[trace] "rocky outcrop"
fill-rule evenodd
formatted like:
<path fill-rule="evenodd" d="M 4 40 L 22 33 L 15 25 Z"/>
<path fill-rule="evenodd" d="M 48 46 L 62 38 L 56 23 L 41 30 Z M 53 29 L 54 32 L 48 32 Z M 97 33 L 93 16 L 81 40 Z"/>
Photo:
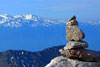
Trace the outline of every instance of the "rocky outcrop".
<path fill-rule="evenodd" d="M 66 39 L 69 41 L 64 48 L 60 49 L 59 51 L 63 56 L 53 59 L 50 64 L 49 64 L 45 67 L 100 67 L 100 54 L 95 51 L 89 50 L 84 48 L 88 48 L 88 42 L 82 40 L 85 38 L 85 34 L 84 33 L 78 26 L 78 21 L 76 20 L 76 16 L 74 16 L 68 20 L 66 30 L 67 36 L 66 34 Z"/>
<path fill-rule="evenodd" d="M 88 62 L 80 61 L 76 59 L 69 59 L 62 56 L 60 56 L 55 58 L 46 66 L 44 67 L 100 67 L 100 62 Z"/>

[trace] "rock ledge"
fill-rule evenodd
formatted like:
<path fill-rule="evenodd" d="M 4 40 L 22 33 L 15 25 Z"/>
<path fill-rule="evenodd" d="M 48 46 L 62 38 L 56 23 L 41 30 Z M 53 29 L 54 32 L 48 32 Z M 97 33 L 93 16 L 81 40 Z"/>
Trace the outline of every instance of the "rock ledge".
<path fill-rule="evenodd" d="M 69 59 L 62 56 L 58 56 L 60 57 L 57 57 L 52 60 L 51 61 L 47 66 L 44 67 L 100 67 L 100 62 L 88 62 L 80 61 L 76 59 Z"/>

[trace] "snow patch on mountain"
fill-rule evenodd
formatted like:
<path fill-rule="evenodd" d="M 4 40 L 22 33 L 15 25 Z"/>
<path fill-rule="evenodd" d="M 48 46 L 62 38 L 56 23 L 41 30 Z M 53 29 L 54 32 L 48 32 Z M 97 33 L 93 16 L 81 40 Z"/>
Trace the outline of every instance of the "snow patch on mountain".
<path fill-rule="evenodd" d="M 13 16 L 6 14 L 2 14 L 4 15 L 0 15 L 0 26 L 7 27 L 11 27 L 9 28 L 16 27 L 21 27 L 25 25 L 33 27 L 42 26 L 48 27 L 51 26 L 59 24 L 65 24 L 66 22 L 66 20 L 63 20 L 51 19 L 39 17 L 31 14 L 23 15 L 17 15 Z M 88 25 L 88 24 L 92 25 L 96 25 L 100 24 L 100 21 L 96 21 L 98 22 L 91 22 L 81 23 L 81 25 Z"/>
<path fill-rule="evenodd" d="M 26 24 L 27 25 L 34 27 L 39 26 L 39 25 L 46 26 L 46 27 L 58 24 L 65 23 L 65 21 L 63 20 L 49 19 L 36 16 L 31 14 L 23 15 L 17 15 L 13 16 L 6 14 L 2 14 L 4 15 L 0 15 L 0 26 L 9 27 L 21 27 Z"/>
<path fill-rule="evenodd" d="M 96 21 L 98 22 L 88 22 L 88 24 L 95 25 L 96 25 L 100 24 L 100 21 Z"/>

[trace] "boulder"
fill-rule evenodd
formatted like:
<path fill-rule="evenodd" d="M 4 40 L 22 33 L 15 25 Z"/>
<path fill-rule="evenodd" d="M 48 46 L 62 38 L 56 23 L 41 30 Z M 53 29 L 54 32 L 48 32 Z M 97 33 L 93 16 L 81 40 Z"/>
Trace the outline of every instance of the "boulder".
<path fill-rule="evenodd" d="M 89 62 L 95 62 L 100 61 L 100 54 L 94 51 L 89 50 L 85 49 L 75 49 L 65 50 L 61 49 L 59 50 L 61 54 L 65 57 L 72 59 L 78 59 L 82 61 Z"/>
<path fill-rule="evenodd" d="M 76 59 L 69 59 L 65 57 L 61 56 L 57 57 L 52 60 L 51 61 L 47 66 L 44 67 L 100 67 L 100 62 L 88 62 L 80 61 Z"/>
<path fill-rule="evenodd" d="M 85 41 L 69 41 L 69 42 L 64 48 L 64 50 L 70 49 L 74 49 L 79 48 L 77 49 L 82 48 L 87 48 L 88 47 L 88 43 Z"/>
<path fill-rule="evenodd" d="M 77 27 L 79 26 L 67 26 L 67 32 L 66 30 L 67 35 L 66 39 L 67 37 L 67 40 L 72 41 L 81 41 L 84 37 L 85 39 L 85 35 L 80 28 Z"/>

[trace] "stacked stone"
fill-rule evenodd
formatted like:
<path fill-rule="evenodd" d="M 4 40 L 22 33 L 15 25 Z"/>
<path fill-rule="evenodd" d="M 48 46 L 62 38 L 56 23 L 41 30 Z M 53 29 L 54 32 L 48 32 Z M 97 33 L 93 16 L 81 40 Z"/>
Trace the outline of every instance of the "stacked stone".
<path fill-rule="evenodd" d="M 64 48 L 59 50 L 61 54 L 65 57 L 72 59 L 78 59 L 83 61 L 92 62 L 100 61 L 100 55 L 94 51 L 88 50 L 84 48 L 87 48 L 88 47 L 88 43 L 85 41 L 82 40 L 85 38 L 85 35 L 82 31 L 78 26 L 78 21 L 76 20 L 76 16 L 74 16 L 68 20 L 67 25 L 66 31 L 67 35 L 66 38 L 69 42 L 68 43 Z"/>

